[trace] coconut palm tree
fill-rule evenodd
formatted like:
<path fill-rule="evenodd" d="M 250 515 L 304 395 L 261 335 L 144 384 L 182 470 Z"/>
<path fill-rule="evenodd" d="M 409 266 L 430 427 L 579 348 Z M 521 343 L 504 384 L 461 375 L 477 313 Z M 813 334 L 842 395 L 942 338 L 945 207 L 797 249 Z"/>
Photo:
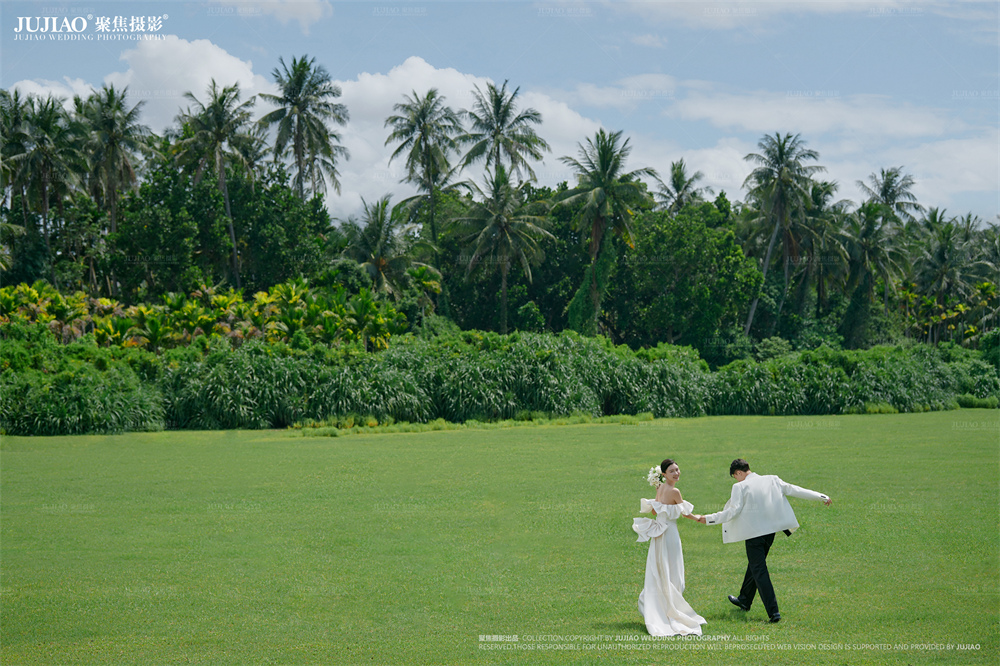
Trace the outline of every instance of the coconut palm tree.
<path fill-rule="evenodd" d="M 841 332 L 848 347 L 855 347 L 860 343 L 867 318 L 868 308 L 872 301 L 876 282 L 881 279 L 886 286 L 887 292 L 895 277 L 903 273 L 906 261 L 905 250 L 892 240 L 892 222 L 883 204 L 870 201 L 862 204 L 855 212 L 848 216 L 842 242 L 848 254 L 849 272 L 845 285 L 845 292 L 851 293 L 851 301 L 841 326 Z"/>
<path fill-rule="evenodd" d="M 553 235 L 544 229 L 544 205 L 539 202 L 527 203 L 523 185 L 515 187 L 510 181 L 510 177 L 503 165 L 498 165 L 494 171 L 487 170 L 485 189 L 469 182 L 468 187 L 481 199 L 472 206 L 469 215 L 455 221 L 472 232 L 469 236 L 473 249 L 467 268 L 467 275 L 480 266 L 486 266 L 488 270 L 499 270 L 501 277 L 501 334 L 507 334 L 507 317 L 508 277 L 512 262 L 520 263 L 529 282 L 531 282 L 531 265 L 539 260 L 543 254 L 537 242 L 543 238 L 555 239 Z"/>
<path fill-rule="evenodd" d="M 422 98 L 414 90 L 412 96 L 404 96 L 405 102 L 394 105 L 395 114 L 386 119 L 385 126 L 393 128 L 384 145 L 394 142 L 400 142 L 390 157 L 389 162 L 405 153 L 407 174 L 403 181 L 413 183 L 429 197 L 429 225 L 433 244 L 437 246 L 438 236 L 435 215 L 435 195 L 452 172 L 449 163 L 449 155 L 458 150 L 456 138 L 463 130 L 458 115 L 443 102 L 445 98 L 433 87 Z"/>
<path fill-rule="evenodd" d="M 24 174 L 18 172 L 15 157 L 27 152 L 30 137 L 28 131 L 28 118 L 31 107 L 31 100 L 21 96 L 19 90 L 15 89 L 11 92 L 0 88 L 0 185 L 3 191 L 1 206 L 6 205 L 9 191 L 18 191 L 22 196 L 23 212 L 26 213 L 25 182 Z"/>
<path fill-rule="evenodd" d="M 526 173 L 530 180 L 535 180 L 535 175 L 527 159 L 541 160 L 543 151 L 550 151 L 549 145 L 537 135 L 532 125 L 541 124 L 541 114 L 532 107 L 518 112 L 516 103 L 519 87 L 508 93 L 506 80 L 499 89 L 492 82 L 488 83 L 485 95 L 476 85 L 474 93 L 475 99 L 472 110 L 463 112 L 468 121 L 471 129 L 457 140 L 462 144 L 471 146 L 463 161 L 463 168 L 484 159 L 487 170 L 492 166 L 494 171 L 503 164 L 505 157 L 509 167 L 509 172 L 520 178 Z"/>
<path fill-rule="evenodd" d="M 249 144 L 247 137 L 251 129 L 251 109 L 256 101 L 254 97 L 242 102 L 239 83 L 220 89 L 213 78 L 207 90 L 208 96 L 207 104 L 203 104 L 189 91 L 184 96 L 196 105 L 193 111 L 189 109 L 181 113 L 178 119 L 182 125 L 188 128 L 189 136 L 179 142 L 178 161 L 196 165 L 195 181 L 199 180 L 207 169 L 213 169 L 217 179 L 218 188 L 223 195 L 232 250 L 232 268 L 237 289 L 241 288 L 237 243 L 226 182 L 226 167 L 230 164 L 247 164 L 246 156 L 238 149 Z"/>
<path fill-rule="evenodd" d="M 629 172 L 625 172 L 625 163 L 631 151 L 628 138 L 622 141 L 622 131 L 608 133 L 602 128 L 584 144 L 578 144 L 579 160 L 568 156 L 560 158 L 562 162 L 573 169 L 577 177 L 577 186 L 562 194 L 557 205 L 580 205 L 576 220 L 579 229 L 589 237 L 590 265 L 586 284 L 580 289 L 589 288 L 592 311 L 589 323 L 579 322 L 587 329 L 596 330 L 602 295 L 598 274 L 598 258 L 607 230 L 618 235 L 634 248 L 634 241 L 630 223 L 633 216 L 632 205 L 653 203 L 639 179 L 644 176 L 656 179 L 658 175 L 653 168 L 642 168 Z"/>
<path fill-rule="evenodd" d="M 791 216 L 796 213 L 803 219 L 809 196 L 809 184 L 812 175 L 826 169 L 816 165 L 805 165 L 806 161 L 817 160 L 819 156 L 816 151 L 805 148 L 804 141 L 797 135 L 775 133 L 774 137 L 766 134 L 758 143 L 761 153 L 749 153 L 744 159 L 756 166 L 745 179 L 744 186 L 749 188 L 748 197 L 757 203 L 759 213 L 756 224 L 773 228 L 761 271 L 766 278 L 775 244 L 780 231 L 784 231 L 783 244 L 783 262 L 785 269 L 785 292 L 787 292 L 789 264 L 794 248 L 789 228 Z M 749 334 L 759 299 L 758 295 L 752 302 L 743 334 Z"/>
<path fill-rule="evenodd" d="M 911 190 L 915 183 L 913 177 L 903 173 L 903 166 L 886 169 L 881 169 L 879 174 L 871 173 L 867 183 L 860 180 L 855 182 L 864 195 L 868 197 L 867 201 L 872 201 L 884 205 L 889 215 L 899 221 L 911 223 L 914 219 L 913 212 L 921 212 L 925 209 L 917 203 L 917 199 Z"/>
<path fill-rule="evenodd" d="M 140 101 L 128 109 L 126 102 L 128 87 L 118 91 L 112 83 L 93 93 L 83 104 L 78 104 L 87 138 L 86 142 L 92 168 L 103 194 L 103 200 L 108 205 L 111 234 L 116 232 L 118 190 L 122 185 L 131 186 L 136 182 L 136 154 L 146 149 L 147 140 L 151 133 L 148 127 L 139 122 L 139 115 L 144 102 Z"/>
<path fill-rule="evenodd" d="M 976 278 L 992 266 L 981 253 L 977 255 L 972 243 L 964 239 L 962 227 L 952 219 L 935 227 L 925 238 L 914 263 L 919 293 L 932 299 L 936 305 L 942 308 L 967 300 L 975 291 Z M 940 324 L 932 328 L 930 342 L 937 342 L 940 338 Z"/>
<path fill-rule="evenodd" d="M 11 158 L 14 167 L 25 183 L 28 198 L 37 203 L 37 210 L 41 213 L 43 234 L 48 254 L 52 257 L 51 238 L 51 226 L 49 216 L 51 201 L 55 199 L 58 207 L 62 205 L 62 198 L 71 188 L 80 182 L 80 175 L 85 169 L 85 162 L 80 149 L 80 136 L 76 127 L 62 105 L 62 100 L 51 96 L 45 99 L 34 97 L 30 98 L 26 120 L 27 145 L 25 151 Z"/>
<path fill-rule="evenodd" d="M 665 183 L 661 180 L 657 179 L 660 189 L 654 195 L 660 210 L 664 210 L 672 215 L 676 213 L 688 204 L 705 200 L 705 195 L 714 194 L 711 187 L 697 187 L 697 182 L 703 179 L 704 175 L 701 171 L 697 171 L 692 174 L 687 173 L 685 162 L 682 157 L 679 161 L 671 163 L 669 183 Z"/>
<path fill-rule="evenodd" d="M 804 302 L 804 296 L 810 285 L 815 285 L 816 295 L 815 318 L 820 318 L 828 300 L 831 287 L 844 281 L 848 268 L 847 254 L 842 242 L 843 238 L 842 231 L 850 202 L 846 200 L 832 201 L 839 185 L 832 181 L 812 181 L 810 185 L 810 203 L 803 226 L 806 230 L 801 239 L 801 263 L 803 267 L 799 285 L 800 293 L 800 302 Z"/>
<path fill-rule="evenodd" d="M 148 150 L 148 140 L 151 135 L 150 128 L 139 122 L 139 113 L 145 102 L 139 101 L 130 110 L 127 106 L 128 86 L 119 91 L 111 84 L 103 87 L 78 105 L 87 138 L 86 142 L 93 174 L 102 192 L 102 198 L 108 207 L 108 216 L 112 234 L 118 230 L 118 190 L 123 185 L 131 187 L 136 181 L 137 154 Z"/>
<path fill-rule="evenodd" d="M 409 245 L 404 232 L 393 218 L 393 210 L 390 204 L 391 195 L 385 195 L 371 205 L 362 198 L 363 212 L 361 221 L 349 219 L 344 229 L 348 242 L 344 255 L 360 263 L 372 280 L 374 291 L 400 298 L 408 270 L 414 263 L 409 253 Z"/>
<path fill-rule="evenodd" d="M 279 95 L 261 93 L 261 97 L 279 107 L 261 118 L 259 122 L 266 127 L 278 125 L 273 152 L 276 160 L 285 155 L 286 149 L 290 149 L 295 171 L 293 186 L 300 198 L 305 198 L 305 184 L 309 181 L 312 196 L 325 190 L 325 175 L 329 176 L 335 190 L 340 193 L 340 186 L 336 164 L 338 159 L 350 157 L 347 149 L 339 144 L 341 136 L 329 128 L 328 123 L 344 126 L 350 118 L 346 105 L 333 101 L 341 96 L 341 88 L 333 83 L 328 71 L 307 56 L 293 58 L 290 67 L 279 57 L 280 69 L 275 67 L 271 74 L 281 90 Z"/>

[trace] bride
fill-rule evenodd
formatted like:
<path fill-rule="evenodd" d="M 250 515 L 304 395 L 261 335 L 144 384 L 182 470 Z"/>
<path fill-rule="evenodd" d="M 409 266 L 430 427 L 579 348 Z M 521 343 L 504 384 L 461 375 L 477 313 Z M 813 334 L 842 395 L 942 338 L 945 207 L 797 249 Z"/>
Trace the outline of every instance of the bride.
<path fill-rule="evenodd" d="M 641 499 L 641 513 L 652 512 L 656 519 L 634 518 L 633 529 L 639 536 L 638 542 L 650 541 L 646 564 L 644 588 L 638 599 L 638 607 L 651 636 L 702 635 L 701 625 L 708 622 L 695 612 L 682 596 L 685 586 L 683 555 L 676 521 L 681 516 L 698 521 L 699 516 L 692 514 L 693 506 L 682 498 L 680 491 L 675 487 L 680 475 L 679 466 L 669 458 L 650 471 L 650 483 L 658 486 L 654 500 Z"/>

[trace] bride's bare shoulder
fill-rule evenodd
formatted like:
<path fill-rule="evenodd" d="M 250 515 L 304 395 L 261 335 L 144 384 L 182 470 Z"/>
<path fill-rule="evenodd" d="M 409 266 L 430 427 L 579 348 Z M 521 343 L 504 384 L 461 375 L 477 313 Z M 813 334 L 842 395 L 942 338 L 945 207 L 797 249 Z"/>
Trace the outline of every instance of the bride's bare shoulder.
<path fill-rule="evenodd" d="M 657 490 L 657 501 L 663 504 L 679 504 L 682 500 L 681 492 L 675 488 L 671 488 L 665 485 L 661 485 Z"/>

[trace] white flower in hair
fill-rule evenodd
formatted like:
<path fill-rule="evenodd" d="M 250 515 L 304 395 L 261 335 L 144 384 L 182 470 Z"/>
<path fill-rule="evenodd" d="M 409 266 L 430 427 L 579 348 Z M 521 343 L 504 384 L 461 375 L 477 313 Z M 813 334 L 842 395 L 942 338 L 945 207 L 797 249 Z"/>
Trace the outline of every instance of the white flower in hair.
<path fill-rule="evenodd" d="M 651 486 L 656 487 L 662 484 L 661 471 L 659 466 L 653 466 L 650 470 L 647 476 L 647 480 Z"/>

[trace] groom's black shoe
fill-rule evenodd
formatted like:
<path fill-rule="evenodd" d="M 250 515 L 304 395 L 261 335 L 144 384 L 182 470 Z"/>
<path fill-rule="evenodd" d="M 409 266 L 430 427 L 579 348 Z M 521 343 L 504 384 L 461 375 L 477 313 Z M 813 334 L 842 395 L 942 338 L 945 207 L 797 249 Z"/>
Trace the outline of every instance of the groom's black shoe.
<path fill-rule="evenodd" d="M 728 600 L 733 604 L 740 608 L 740 609 L 748 612 L 749 608 L 745 606 L 738 598 L 732 595 L 728 595 Z"/>
<path fill-rule="evenodd" d="M 777 613 L 772 616 L 770 616 L 769 621 L 771 623 L 778 623 L 781 619 L 780 613 Z"/>

